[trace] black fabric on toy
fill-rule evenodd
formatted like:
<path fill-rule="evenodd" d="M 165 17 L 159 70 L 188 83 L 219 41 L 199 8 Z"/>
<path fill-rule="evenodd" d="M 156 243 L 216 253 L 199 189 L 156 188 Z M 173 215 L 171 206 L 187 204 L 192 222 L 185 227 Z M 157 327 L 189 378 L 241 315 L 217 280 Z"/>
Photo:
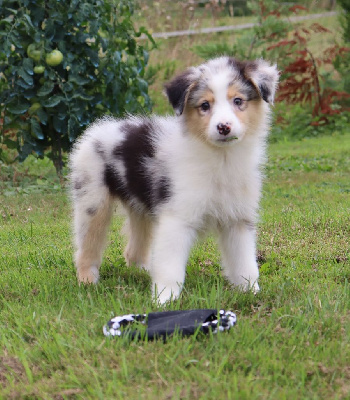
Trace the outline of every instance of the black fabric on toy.
<path fill-rule="evenodd" d="M 128 329 L 120 329 L 136 322 L 148 325 L 144 336 L 149 340 L 160 338 L 164 338 L 171 336 L 175 331 L 184 336 L 192 335 L 198 330 L 206 334 L 210 332 L 217 333 L 217 331 L 223 331 L 229 329 L 236 324 L 236 315 L 230 311 L 220 310 L 219 312 L 215 309 L 197 309 L 193 310 L 183 310 L 159 312 L 149 313 L 147 318 L 146 314 L 132 314 L 116 317 L 112 319 L 104 326 L 103 331 L 105 336 L 128 336 L 133 339 L 135 338 L 139 339 L 144 338 L 140 331 Z"/>

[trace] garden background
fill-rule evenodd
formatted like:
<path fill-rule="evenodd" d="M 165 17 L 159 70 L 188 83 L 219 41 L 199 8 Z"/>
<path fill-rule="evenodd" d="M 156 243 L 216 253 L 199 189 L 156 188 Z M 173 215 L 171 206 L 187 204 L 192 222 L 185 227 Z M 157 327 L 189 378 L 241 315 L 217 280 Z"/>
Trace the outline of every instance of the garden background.
<path fill-rule="evenodd" d="M 303 399 L 346 399 L 350 397 L 350 270 L 349 251 L 350 219 L 349 44 L 350 38 L 349 1 L 307 1 L 302 4 L 273 1 L 139 1 L 20 1 L 0 0 L 0 102 L 1 106 L 0 153 L 0 398 L 48 399 L 101 398 L 176 399 Z M 67 151 L 90 121 L 105 113 L 120 116 L 127 112 L 173 113 L 162 93 L 164 83 L 184 68 L 220 54 L 227 54 L 243 58 L 263 57 L 277 63 L 281 72 L 281 82 L 275 107 L 258 232 L 258 256 L 261 292 L 257 295 L 233 291 L 220 273 L 219 257 L 214 239 L 198 243 L 191 253 L 183 296 L 164 309 L 221 308 L 232 310 L 237 314 L 238 324 L 232 331 L 216 335 L 181 338 L 176 335 L 166 342 L 141 343 L 103 337 L 102 327 L 111 316 L 159 310 L 151 301 L 149 276 L 136 268 L 127 268 L 122 257 L 124 239 L 119 235 L 123 220 L 115 217 L 101 272 L 101 282 L 95 287 L 78 286 L 72 259 L 70 203 L 67 194 Z M 161 38 L 155 33 L 247 24 L 257 24 L 247 29 Z M 329 13 L 333 14 L 292 23 L 291 17 Z"/>

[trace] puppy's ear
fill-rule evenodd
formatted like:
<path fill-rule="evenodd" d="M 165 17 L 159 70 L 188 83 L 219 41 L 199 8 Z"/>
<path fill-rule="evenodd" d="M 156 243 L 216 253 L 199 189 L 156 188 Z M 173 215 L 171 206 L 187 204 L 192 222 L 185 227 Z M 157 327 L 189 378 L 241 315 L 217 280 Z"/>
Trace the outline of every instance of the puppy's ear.
<path fill-rule="evenodd" d="M 276 90 L 278 85 L 279 75 L 278 69 L 276 64 L 272 65 L 263 59 L 259 59 L 251 63 L 248 63 L 246 69 L 246 73 L 248 77 L 251 81 L 257 90 L 261 98 L 268 103 L 273 104 Z"/>
<path fill-rule="evenodd" d="M 168 98 L 170 103 L 174 109 L 177 115 L 181 115 L 185 107 L 190 90 L 194 85 L 196 77 L 195 68 L 190 68 L 183 73 L 177 76 L 172 80 L 169 83 L 165 84 L 165 92 Z"/>

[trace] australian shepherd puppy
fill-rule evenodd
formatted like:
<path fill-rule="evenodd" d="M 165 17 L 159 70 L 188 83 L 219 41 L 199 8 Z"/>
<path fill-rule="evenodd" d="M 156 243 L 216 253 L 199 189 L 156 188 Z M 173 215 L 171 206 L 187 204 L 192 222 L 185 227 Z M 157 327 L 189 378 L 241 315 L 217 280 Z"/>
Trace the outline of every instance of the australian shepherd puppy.
<path fill-rule="evenodd" d="M 261 164 L 264 159 L 265 144 L 270 122 L 270 105 L 273 101 L 278 79 L 277 67 L 261 59 L 243 62 L 227 57 L 221 57 L 188 69 L 165 86 L 167 96 L 178 116 L 128 116 L 124 119 L 103 118 L 91 125 L 76 143 L 70 158 L 72 195 L 74 211 L 74 230 L 76 250 L 75 260 L 79 282 L 97 283 L 108 229 L 116 201 L 122 202 L 127 214 L 128 242 L 124 254 L 127 264 L 136 264 L 150 271 L 152 279 L 152 287 L 155 298 L 162 303 L 179 296 L 184 282 L 186 265 L 190 250 L 198 234 L 208 230 L 217 234 L 224 273 L 232 284 L 246 290 L 259 291 L 255 227 L 261 188 Z"/>

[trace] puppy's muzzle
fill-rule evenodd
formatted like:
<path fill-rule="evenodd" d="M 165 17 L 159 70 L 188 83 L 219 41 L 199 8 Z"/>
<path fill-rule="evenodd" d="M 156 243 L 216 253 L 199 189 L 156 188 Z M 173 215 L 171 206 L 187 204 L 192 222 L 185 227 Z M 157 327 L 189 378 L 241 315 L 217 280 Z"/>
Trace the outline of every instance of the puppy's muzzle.
<path fill-rule="evenodd" d="M 231 128 L 229 124 L 226 124 L 220 123 L 217 125 L 217 129 L 220 135 L 226 136 L 227 135 L 231 132 Z"/>

